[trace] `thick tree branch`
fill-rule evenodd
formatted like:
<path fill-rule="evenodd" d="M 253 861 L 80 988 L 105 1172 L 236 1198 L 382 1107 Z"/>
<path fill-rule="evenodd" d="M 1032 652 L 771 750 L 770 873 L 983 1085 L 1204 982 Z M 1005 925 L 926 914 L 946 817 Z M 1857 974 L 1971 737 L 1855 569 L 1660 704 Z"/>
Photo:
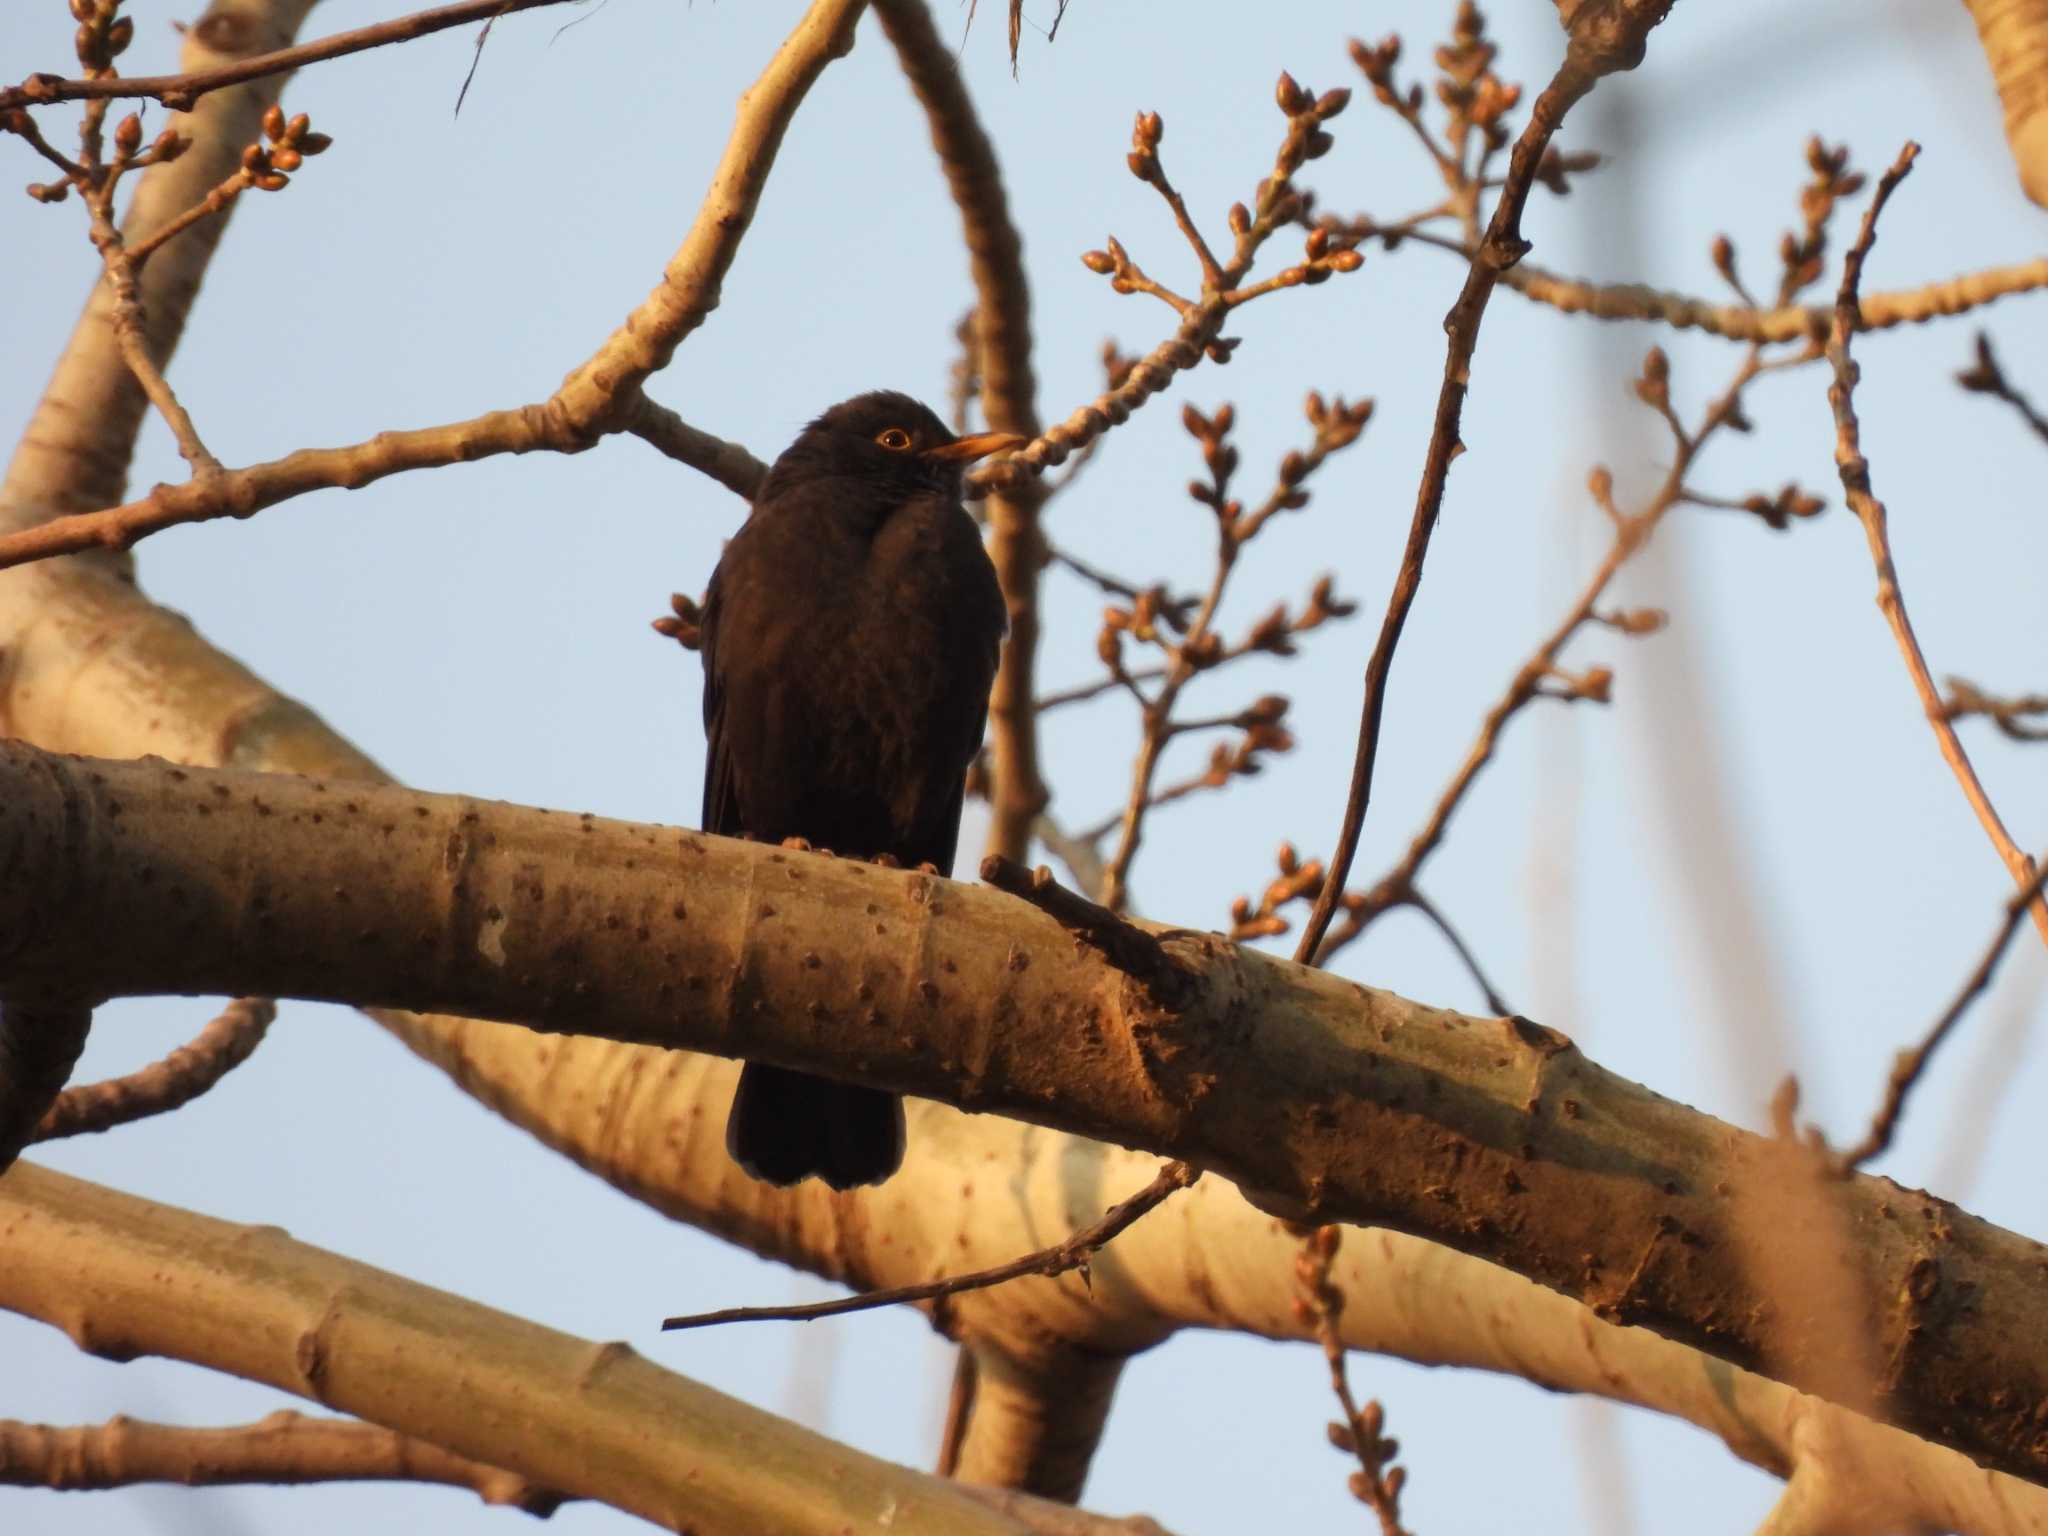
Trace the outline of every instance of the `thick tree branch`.
<path fill-rule="evenodd" d="M 295 1241 L 275 1227 L 241 1226 L 159 1205 L 26 1164 L 0 1180 L 0 1225 L 12 1234 L 8 1264 L 0 1269 L 0 1307 L 52 1323 L 88 1352 L 118 1360 L 150 1354 L 189 1361 L 276 1387 L 569 1495 L 597 1499 L 674 1531 L 715 1530 L 729 1536 L 839 1536 L 848 1531 L 1013 1536 L 1060 1527 L 1033 1523 L 1028 1500 L 1004 1512 L 943 1481 L 870 1457 L 664 1370 L 621 1343 L 581 1340 Z M 518 1412 L 477 1414 L 472 1406 L 480 1389 L 518 1405 Z M 1122 1523 L 1077 1521 L 1066 1528 L 1107 1536 Z"/>
<path fill-rule="evenodd" d="M 1378 1224 L 1456 1246 L 1582 1299 L 1604 1317 L 1645 1327 L 1794 1385 L 1838 1390 L 1828 1361 L 1796 1325 L 1801 1299 L 1758 1285 L 1728 1191 L 1813 1176 L 1804 1150 L 1738 1131 L 1600 1070 L 1558 1034 L 1524 1020 L 1463 1018 L 1185 931 L 1161 934 L 1189 979 L 1179 1007 L 1164 1007 L 1045 915 L 1000 893 L 850 861 L 674 831 L 374 787 L 146 764 L 63 763 L 20 745 L 0 748 L 0 963 L 14 985 L 51 995 L 237 991 L 461 1011 L 547 1029 L 769 1060 L 1124 1142 L 1214 1169 L 1287 1218 Z M 2019 1476 L 2048 1480 L 2048 1455 L 2020 1407 L 2048 1397 L 2048 1354 L 2023 1342 L 2044 1336 L 2034 1245 L 1928 1198 L 1862 1175 L 1834 1187 L 1859 1334 L 1881 1366 L 1872 1413 Z"/>

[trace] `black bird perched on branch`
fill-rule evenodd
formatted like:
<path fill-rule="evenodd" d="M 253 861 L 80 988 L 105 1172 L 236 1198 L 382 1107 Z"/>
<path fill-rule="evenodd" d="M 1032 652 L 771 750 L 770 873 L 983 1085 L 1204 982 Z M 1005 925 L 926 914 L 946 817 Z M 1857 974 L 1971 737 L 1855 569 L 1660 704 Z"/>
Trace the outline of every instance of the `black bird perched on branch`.
<path fill-rule="evenodd" d="M 773 842 L 799 838 L 838 855 L 952 869 L 967 771 L 980 745 L 1007 612 L 995 574 L 961 498 L 963 472 L 970 462 L 1026 441 L 1003 433 L 955 437 L 929 408 L 900 392 L 873 392 L 837 405 L 812 422 L 774 465 L 712 577 L 701 620 L 707 760 L 703 829 Z M 882 1181 L 899 1167 L 905 1145 L 901 1102 L 894 1094 L 753 1062 L 744 1067 L 726 1131 L 729 1153 L 752 1176 L 783 1186 L 816 1174 L 838 1189 Z"/>

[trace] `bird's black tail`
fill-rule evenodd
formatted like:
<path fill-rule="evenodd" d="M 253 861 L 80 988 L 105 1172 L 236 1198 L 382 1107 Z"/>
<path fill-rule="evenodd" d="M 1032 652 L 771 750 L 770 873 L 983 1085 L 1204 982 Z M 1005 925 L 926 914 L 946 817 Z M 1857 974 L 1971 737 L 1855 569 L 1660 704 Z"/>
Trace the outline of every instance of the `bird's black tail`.
<path fill-rule="evenodd" d="M 894 1173 L 902 1161 L 905 1143 L 904 1115 L 900 1097 L 880 1090 L 843 1084 L 758 1062 L 745 1064 L 728 1119 L 726 1139 L 729 1154 L 751 1177 L 784 1187 L 816 1174 L 836 1190 L 880 1182 Z"/>

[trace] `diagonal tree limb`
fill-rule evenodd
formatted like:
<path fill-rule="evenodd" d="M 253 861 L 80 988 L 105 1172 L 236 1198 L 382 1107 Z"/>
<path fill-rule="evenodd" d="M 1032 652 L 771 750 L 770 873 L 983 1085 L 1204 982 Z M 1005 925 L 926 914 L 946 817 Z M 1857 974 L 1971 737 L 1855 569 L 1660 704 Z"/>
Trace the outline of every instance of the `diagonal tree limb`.
<path fill-rule="evenodd" d="M 622 1343 L 581 1340 L 295 1241 L 277 1229 L 240 1226 L 139 1199 L 25 1164 L 0 1181 L 0 1223 L 16 1238 L 0 1277 L 0 1306 L 63 1327 L 84 1350 L 118 1360 L 157 1354 L 244 1376 L 516 1474 L 535 1485 L 602 1501 L 673 1530 L 715 1530 L 733 1536 L 836 1536 L 852 1530 L 906 1536 L 1022 1536 L 1063 1527 L 1033 1520 L 1038 1513 L 1094 1536 L 1139 1528 L 1016 1503 L 1007 1513 L 944 1481 L 872 1458 L 655 1366 Z M 479 1389 L 500 1394 L 519 1411 L 479 1415 L 473 1405 Z"/>
<path fill-rule="evenodd" d="M 243 997 L 232 1002 L 189 1043 L 178 1047 L 163 1058 L 127 1076 L 67 1088 L 42 1116 L 30 1139 L 37 1142 L 85 1134 L 94 1134 L 179 1108 L 210 1091 L 229 1072 L 249 1058 L 275 1018 L 276 1004 L 266 999 Z"/>
<path fill-rule="evenodd" d="M 909 872 L 665 829 L 293 777 L 61 760 L 0 744 L 0 935 L 19 935 L 0 970 L 40 995 L 244 991 L 372 1004 L 450 1007 L 543 1029 L 773 1061 L 1134 1145 L 1215 1170 L 1285 1219 L 1386 1225 L 1487 1258 L 1628 1322 L 1807 1390 L 1840 1391 L 1830 1354 L 1798 1327 L 1806 1297 L 1756 1280 L 1730 1190 L 1811 1178 L 1806 1148 L 1736 1130 L 1599 1069 L 1558 1034 L 1523 1019 L 1467 1019 L 1189 932 L 1164 935 L 1190 979 L 1178 1006 L 1162 1006 L 1042 912 L 1002 894 Z M 2035 1244 L 1889 1182 L 1858 1175 L 1830 1186 L 1856 1333 L 1881 1368 L 1866 1399 L 1869 1413 L 2012 1474 L 2048 1483 L 2048 1454 L 2022 1405 L 2048 1398 L 2048 1352 Z M 51 826 L 98 827 L 91 859 Z M 178 922 L 139 921 L 171 901 Z M 669 1156 L 692 1156 L 670 1123 Z"/>

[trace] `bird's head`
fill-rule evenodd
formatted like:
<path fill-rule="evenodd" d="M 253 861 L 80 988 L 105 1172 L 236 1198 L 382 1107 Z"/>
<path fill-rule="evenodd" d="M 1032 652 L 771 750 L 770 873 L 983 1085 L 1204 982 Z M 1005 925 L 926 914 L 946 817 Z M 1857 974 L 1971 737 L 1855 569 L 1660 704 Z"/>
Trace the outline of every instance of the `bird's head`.
<path fill-rule="evenodd" d="M 908 395 L 893 391 L 875 391 L 856 396 L 829 409 L 812 422 L 777 460 L 755 499 L 758 503 L 801 484 L 820 481 L 845 483 L 848 501 L 890 507 L 923 493 L 938 492 L 958 497 L 966 467 L 989 454 L 1024 446 L 1028 439 L 1005 432 L 955 436 L 932 410 Z"/>

